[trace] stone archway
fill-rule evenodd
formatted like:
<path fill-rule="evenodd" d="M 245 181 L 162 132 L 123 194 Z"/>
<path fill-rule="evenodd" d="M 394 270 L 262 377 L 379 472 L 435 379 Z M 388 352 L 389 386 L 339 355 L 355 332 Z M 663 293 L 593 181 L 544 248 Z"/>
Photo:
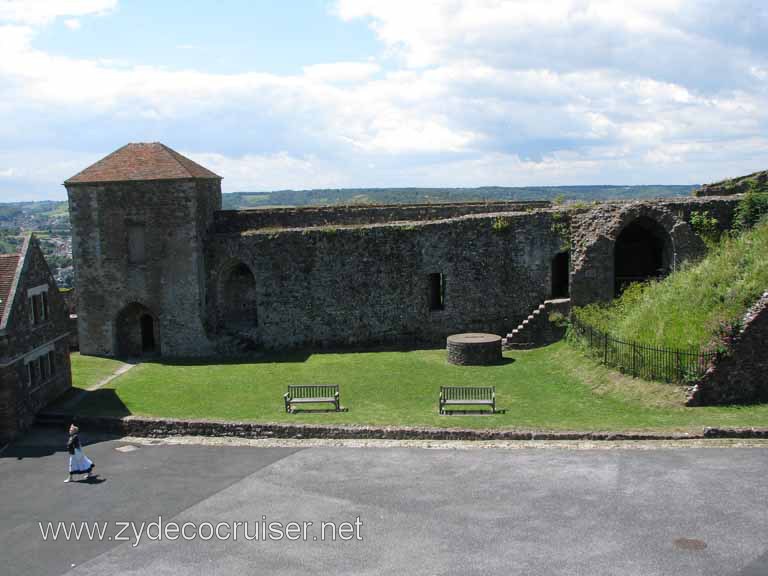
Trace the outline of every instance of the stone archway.
<path fill-rule="evenodd" d="M 253 328 L 258 325 L 258 315 L 255 277 L 248 266 L 241 262 L 237 262 L 224 269 L 221 275 L 219 285 L 219 317 L 221 326 L 226 330 L 239 330 Z"/>
<path fill-rule="evenodd" d="M 671 271 L 674 254 L 671 236 L 664 227 L 655 220 L 647 216 L 641 216 L 629 222 L 621 231 L 614 244 L 614 293 L 617 297 L 629 284 L 663 278 Z"/>
<path fill-rule="evenodd" d="M 669 206 L 662 202 L 650 202 L 604 205 L 572 215 L 571 223 L 572 246 L 571 259 L 570 294 L 573 306 L 583 306 L 591 303 L 611 300 L 617 294 L 617 277 L 622 283 L 634 276 L 640 279 L 661 276 L 674 270 L 683 261 L 700 256 L 705 252 L 705 244 L 694 232 L 685 219 L 685 211 L 676 206 Z M 620 269 L 616 271 L 617 257 L 620 262 Z M 630 262 L 628 268 L 623 262 Z"/>
<path fill-rule="evenodd" d="M 118 355 L 126 357 L 135 357 L 160 353 L 159 330 L 157 318 L 146 306 L 137 302 L 133 302 L 125 306 L 118 314 L 116 320 L 116 335 Z"/>

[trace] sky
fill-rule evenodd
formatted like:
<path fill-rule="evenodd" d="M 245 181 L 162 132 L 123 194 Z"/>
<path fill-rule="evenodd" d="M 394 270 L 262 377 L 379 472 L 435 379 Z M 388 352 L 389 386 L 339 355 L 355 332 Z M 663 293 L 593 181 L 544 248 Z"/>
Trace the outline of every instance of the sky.
<path fill-rule="evenodd" d="M 126 143 L 160 141 L 221 175 L 224 192 L 286 189 L 423 186 L 449 187 L 602 184 L 697 184 L 768 169 L 768 2 L 757 0 L 162 0 L 0 0 L 0 202 L 67 198 L 61 182 Z"/>

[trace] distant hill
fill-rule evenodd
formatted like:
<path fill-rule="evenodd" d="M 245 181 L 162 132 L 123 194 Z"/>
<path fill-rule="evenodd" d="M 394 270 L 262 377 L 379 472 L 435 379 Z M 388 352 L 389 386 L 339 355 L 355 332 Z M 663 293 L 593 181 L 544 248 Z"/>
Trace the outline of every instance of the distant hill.
<path fill-rule="evenodd" d="M 361 188 L 339 189 L 283 190 L 268 192 L 240 192 L 223 194 L 223 209 L 254 208 L 273 206 L 297 206 L 347 204 L 396 204 L 429 203 L 494 200 L 549 200 L 560 198 L 565 200 L 584 201 L 619 199 L 643 199 L 659 197 L 690 196 L 698 186 L 692 185 L 655 185 L 635 186 L 602 185 L 592 186 L 500 187 L 494 186 L 471 188 Z"/>

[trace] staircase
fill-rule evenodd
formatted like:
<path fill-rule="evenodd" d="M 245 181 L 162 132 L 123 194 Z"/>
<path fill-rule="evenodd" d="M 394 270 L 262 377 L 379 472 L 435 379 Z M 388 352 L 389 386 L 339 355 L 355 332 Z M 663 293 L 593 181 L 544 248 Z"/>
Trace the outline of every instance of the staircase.
<path fill-rule="evenodd" d="M 565 328 L 552 323 L 549 319 L 551 313 L 558 312 L 567 318 L 570 311 L 570 298 L 547 300 L 536 308 L 527 318 L 502 340 L 503 349 L 523 349 L 546 345 L 561 340 L 565 333 Z"/>

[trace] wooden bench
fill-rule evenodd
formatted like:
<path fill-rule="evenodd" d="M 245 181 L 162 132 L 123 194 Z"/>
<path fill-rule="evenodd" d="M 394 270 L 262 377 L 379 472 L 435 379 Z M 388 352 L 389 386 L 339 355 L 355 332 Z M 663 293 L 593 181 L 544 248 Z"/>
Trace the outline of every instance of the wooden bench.
<path fill-rule="evenodd" d="M 341 411 L 339 385 L 288 385 L 288 392 L 284 394 L 285 408 L 287 413 L 293 412 L 292 404 L 327 403 L 332 403 L 335 407 L 335 411 Z"/>
<path fill-rule="evenodd" d="M 439 414 L 446 414 L 446 407 L 451 406 L 489 406 L 492 413 L 496 413 L 496 406 L 495 387 L 472 387 L 440 386 L 439 409 Z"/>

